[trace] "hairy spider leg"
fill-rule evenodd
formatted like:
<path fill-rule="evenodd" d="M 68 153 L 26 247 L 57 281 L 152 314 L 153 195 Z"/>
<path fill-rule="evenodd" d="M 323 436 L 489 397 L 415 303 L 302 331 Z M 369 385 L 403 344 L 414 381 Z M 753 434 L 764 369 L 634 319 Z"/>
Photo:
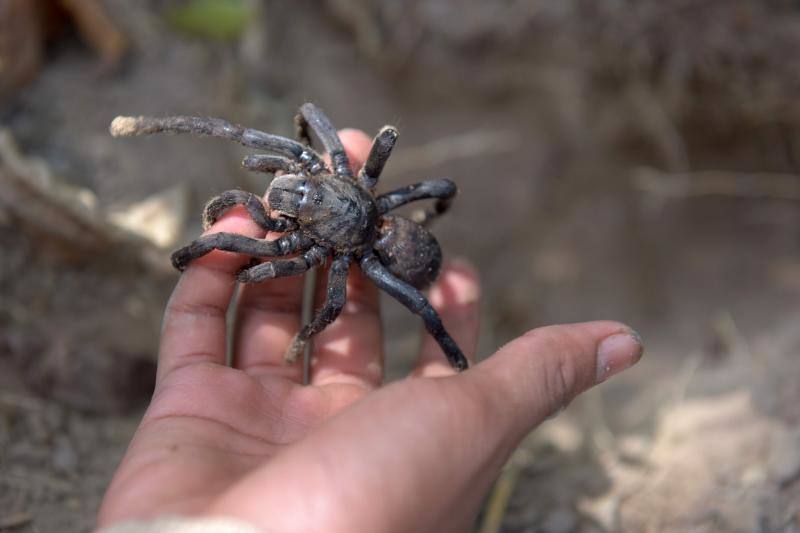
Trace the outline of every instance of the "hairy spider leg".
<path fill-rule="evenodd" d="M 262 200 L 255 194 L 240 190 L 230 190 L 224 192 L 208 201 L 203 210 L 203 226 L 206 230 L 212 225 L 226 212 L 236 205 L 244 205 L 248 213 L 257 225 L 266 231 L 282 232 L 296 229 L 296 221 L 284 217 L 270 218 Z"/>
<path fill-rule="evenodd" d="M 182 271 L 190 262 L 215 250 L 229 251 L 257 257 L 272 257 L 288 255 L 304 247 L 311 246 L 312 242 L 299 232 L 293 232 L 271 241 L 251 238 L 244 235 L 224 232 L 203 235 L 186 246 L 174 252 L 171 257 L 173 266 Z"/>
<path fill-rule="evenodd" d="M 325 168 L 319 154 L 301 143 L 291 139 L 234 124 L 219 118 L 184 116 L 173 116 L 171 117 L 117 117 L 111 122 L 110 131 L 114 137 L 125 136 L 145 135 L 157 133 L 186 133 L 211 136 L 235 141 L 245 146 L 279 153 L 297 160 L 313 174 L 320 172 Z"/>
<path fill-rule="evenodd" d="M 245 169 L 258 172 L 273 173 L 280 171 L 295 174 L 301 170 L 300 165 L 286 157 L 271 155 L 257 154 L 259 155 L 248 155 L 242 160 L 242 165 Z"/>
<path fill-rule="evenodd" d="M 329 249 L 323 246 L 313 245 L 298 256 L 290 259 L 285 259 L 265 262 L 243 270 L 238 273 L 237 280 L 243 283 L 256 283 L 275 278 L 302 274 L 313 267 L 323 264 L 330 253 Z"/>
<path fill-rule="evenodd" d="M 295 138 L 300 142 L 308 146 L 312 146 L 312 140 L 309 131 L 309 126 L 308 122 L 303 115 L 299 113 L 294 116 L 295 132 Z"/>
<path fill-rule="evenodd" d="M 315 313 L 311 321 L 302 328 L 293 338 L 285 354 L 284 360 L 288 363 L 292 363 L 302 354 L 309 339 L 323 330 L 339 316 L 346 302 L 346 283 L 351 257 L 347 255 L 338 256 L 332 261 L 328 275 L 325 303 Z"/>
<path fill-rule="evenodd" d="M 300 130 L 307 138 L 308 134 L 307 127 L 309 126 L 318 136 L 325 150 L 329 155 L 334 173 L 339 176 L 347 178 L 354 178 L 349 161 L 337 132 L 330 120 L 321 109 L 312 103 L 304 103 L 299 110 L 299 118 L 297 118 Z"/>
<path fill-rule="evenodd" d="M 358 178 L 361 185 L 370 190 L 376 186 L 381 173 L 387 161 L 398 138 L 398 132 L 393 126 L 384 126 L 375 137 L 366 161 L 364 165 L 359 173 Z"/>
<path fill-rule="evenodd" d="M 411 202 L 426 199 L 437 199 L 433 208 L 428 210 L 418 210 L 411 214 L 411 219 L 418 223 L 425 225 L 433 219 L 445 213 L 449 208 L 453 199 L 457 193 L 457 187 L 450 179 L 443 179 L 428 180 L 392 191 L 379 196 L 376 201 L 380 214 L 384 214 L 396 208 Z"/>
<path fill-rule="evenodd" d="M 381 289 L 399 301 L 413 313 L 421 317 L 428 332 L 432 335 L 439 345 L 453 368 L 459 372 L 468 368 L 469 363 L 456 343 L 445 329 L 438 314 L 421 292 L 397 278 L 387 270 L 376 256 L 370 253 L 361 259 L 360 266 L 365 275 Z"/>

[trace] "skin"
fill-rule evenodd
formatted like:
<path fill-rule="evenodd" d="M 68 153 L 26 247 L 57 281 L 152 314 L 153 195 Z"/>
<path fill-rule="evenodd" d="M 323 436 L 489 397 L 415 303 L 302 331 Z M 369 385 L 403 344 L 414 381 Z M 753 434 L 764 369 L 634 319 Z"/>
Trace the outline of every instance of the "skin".
<path fill-rule="evenodd" d="M 623 324 L 605 321 L 534 329 L 504 346 L 491 357 L 456 375 L 431 337 L 423 334 L 416 365 L 408 378 L 382 387 L 383 349 L 377 290 L 353 267 L 348 278 L 348 301 L 339 319 L 315 338 L 310 386 L 301 386 L 301 364 L 286 366 L 281 357 L 300 324 L 302 278 L 293 277 L 245 287 L 240 303 L 234 367 L 225 366 L 225 317 L 236 271 L 248 262 L 248 257 L 216 251 L 192 262 L 182 276 L 166 308 L 161 341 L 156 389 L 151 403 L 106 494 L 98 516 L 98 526 L 167 514 L 236 517 L 273 532 L 318 531 L 340 532 L 465 531 L 472 522 L 482 500 L 506 459 L 527 433 L 579 393 L 638 361 L 642 351 L 638 336 Z M 463 261 L 447 264 L 429 298 L 468 357 L 474 357 L 477 342 L 479 285 L 475 271 Z M 242 208 L 235 208 L 209 229 L 263 237 Z M 355 171 L 365 160 L 371 140 L 361 132 L 346 129 L 340 133 Z M 316 301 L 324 298 L 324 282 Z"/>

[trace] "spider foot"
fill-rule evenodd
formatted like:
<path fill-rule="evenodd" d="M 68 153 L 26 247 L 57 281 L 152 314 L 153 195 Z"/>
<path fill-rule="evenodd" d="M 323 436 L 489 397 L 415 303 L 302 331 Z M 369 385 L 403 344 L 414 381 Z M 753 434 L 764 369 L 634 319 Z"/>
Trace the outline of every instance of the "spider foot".
<path fill-rule="evenodd" d="M 300 338 L 299 334 L 296 334 L 293 338 L 286 351 L 284 356 L 284 360 L 287 364 L 291 364 L 297 361 L 299 357 L 303 355 L 307 341 Z"/>
<path fill-rule="evenodd" d="M 241 204 L 259 211 L 257 203 L 261 202 L 250 193 L 234 190 L 236 191 L 226 191 L 208 201 L 204 208 L 202 218 L 203 229 L 206 230 L 219 220 L 220 217 L 236 205 Z M 247 206 L 248 202 L 253 205 Z"/>
<path fill-rule="evenodd" d="M 238 282 L 243 283 L 257 283 L 269 279 L 275 278 L 276 274 L 275 265 L 271 262 L 266 262 L 253 265 L 251 264 L 238 272 L 236 277 Z"/>
<path fill-rule="evenodd" d="M 171 256 L 171 262 L 174 268 L 182 272 L 185 270 L 190 262 L 197 257 L 197 256 L 191 243 L 190 245 L 186 246 L 175 251 Z"/>
<path fill-rule="evenodd" d="M 461 351 L 459 349 L 457 353 L 447 353 L 446 356 L 452 368 L 458 372 L 461 372 L 468 369 L 469 365 L 468 361 Z"/>

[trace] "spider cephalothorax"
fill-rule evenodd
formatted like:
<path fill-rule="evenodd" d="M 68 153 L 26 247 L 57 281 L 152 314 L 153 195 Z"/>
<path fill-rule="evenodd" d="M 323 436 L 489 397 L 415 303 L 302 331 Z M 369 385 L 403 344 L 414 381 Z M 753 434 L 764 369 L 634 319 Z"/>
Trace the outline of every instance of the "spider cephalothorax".
<path fill-rule="evenodd" d="M 254 194 L 238 190 L 227 191 L 211 200 L 204 210 L 204 224 L 207 228 L 234 205 L 244 205 L 255 222 L 265 230 L 284 233 L 279 239 L 268 241 L 231 233 L 215 233 L 202 236 L 172 255 L 174 267 L 182 270 L 193 260 L 216 249 L 241 253 L 261 258 L 295 257 L 269 260 L 242 270 L 238 276 L 240 282 L 253 283 L 273 278 L 301 274 L 332 257 L 328 278 L 327 300 L 295 337 L 287 351 L 286 358 L 290 362 L 300 354 L 309 339 L 336 319 L 344 306 L 347 272 L 351 262 L 357 262 L 368 278 L 423 319 L 427 330 L 437 341 L 453 367 L 459 371 L 468 367 L 467 360 L 443 326 L 438 315 L 421 292 L 436 278 L 442 263 L 441 250 L 435 238 L 425 227 L 430 220 L 446 211 L 456 191 L 455 185 L 447 179 L 429 180 L 376 196 L 374 188 L 397 139 L 397 131 L 391 126 L 383 127 L 375 138 L 366 163 L 357 176 L 353 173 L 341 142 L 329 119 L 314 104 L 302 105 L 296 119 L 298 141 L 232 124 L 220 119 L 197 117 L 117 117 L 111 124 L 112 136 L 127 136 L 164 132 L 209 135 L 237 141 L 246 146 L 276 153 L 281 155 L 250 155 L 243 160 L 246 169 L 276 174 L 267 193 L 267 206 Z M 433 210 L 416 212 L 408 219 L 387 213 L 400 206 L 421 199 L 436 199 Z M 316 133 L 329 157 L 329 164 L 310 146 L 309 127 Z"/>

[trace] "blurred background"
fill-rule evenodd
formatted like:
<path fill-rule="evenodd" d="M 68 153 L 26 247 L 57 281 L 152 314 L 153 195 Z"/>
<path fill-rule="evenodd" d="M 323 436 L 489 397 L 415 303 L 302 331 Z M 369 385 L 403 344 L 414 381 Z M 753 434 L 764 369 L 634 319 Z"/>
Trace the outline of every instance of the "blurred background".
<path fill-rule="evenodd" d="M 292 136 L 294 110 L 306 100 L 319 104 L 339 127 L 359 127 L 371 135 L 386 123 L 397 125 L 402 136 L 380 182 L 383 190 L 438 176 L 456 180 L 461 196 L 434 229 L 448 257 L 463 256 L 478 266 L 484 284 L 482 357 L 536 325 L 596 319 L 624 320 L 641 332 L 648 350 L 637 368 L 583 396 L 525 441 L 498 480 L 475 527 L 479 532 L 660 531 L 800 531 L 800 97 L 800 4 L 793 0 L 406 0 L 257 1 L 253 0 L 0 0 L 0 531 L 88 531 L 106 485 L 134 430 L 151 390 L 161 311 L 177 275 L 168 265 L 168 253 L 200 232 L 200 208 L 211 195 L 236 187 L 263 193 L 266 179 L 240 169 L 244 148 L 219 140 L 177 136 L 114 140 L 106 131 L 114 115 L 204 114 L 268 131 Z M 407 371 L 419 338 L 419 321 L 388 298 L 384 303 L 389 379 Z"/>

